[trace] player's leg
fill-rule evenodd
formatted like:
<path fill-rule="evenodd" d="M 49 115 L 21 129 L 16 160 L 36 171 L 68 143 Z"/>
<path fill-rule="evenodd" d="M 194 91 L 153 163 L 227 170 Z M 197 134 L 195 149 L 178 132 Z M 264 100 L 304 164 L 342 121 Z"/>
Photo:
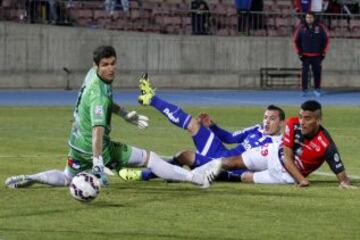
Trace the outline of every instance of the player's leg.
<path fill-rule="evenodd" d="M 314 87 L 315 91 L 314 92 L 316 96 L 320 96 L 321 94 L 320 90 L 321 86 L 321 67 L 322 69 L 321 62 L 321 57 L 312 57 L 311 59 L 311 63 L 313 75 L 314 81 Z"/>
<path fill-rule="evenodd" d="M 167 180 L 192 182 L 193 183 L 205 187 L 209 187 L 209 182 L 205 175 L 198 174 L 184 169 L 178 166 L 170 164 L 159 157 L 156 153 L 133 147 L 122 144 L 119 144 L 117 148 L 114 150 L 115 158 L 123 163 L 119 164 L 123 166 L 134 167 L 146 167 L 150 169 L 153 173 L 159 177 Z M 124 154 L 123 148 L 128 149 L 127 153 Z"/>
<path fill-rule="evenodd" d="M 141 170 L 131 169 L 122 169 L 119 174 L 123 179 L 128 180 L 138 180 L 147 181 L 154 178 L 158 177 L 152 172 L 150 168 L 146 168 Z M 194 152 L 189 150 L 185 150 L 175 155 L 172 159 L 166 160 L 169 163 L 173 165 L 184 166 L 190 166 L 194 163 L 195 154 Z M 140 173 L 136 173 L 136 171 L 141 171 Z"/>
<path fill-rule="evenodd" d="M 239 156 L 235 156 L 224 158 L 222 161 L 222 168 L 226 170 L 238 169 L 243 168 L 247 168 L 247 167 L 244 162 L 243 159 L 242 155 L 237 155 Z"/>
<path fill-rule="evenodd" d="M 173 165 L 183 166 L 187 166 L 191 169 L 193 169 L 206 163 L 212 160 L 213 159 L 196 153 L 190 150 L 185 150 L 175 155 L 172 159 L 168 160 L 166 160 L 167 162 Z M 146 168 L 141 170 L 137 169 L 133 169 L 126 168 L 122 169 L 121 169 L 119 173 L 120 177 L 127 181 L 147 181 L 154 178 L 158 178 L 157 177 L 151 170 L 152 169 Z"/>
<path fill-rule="evenodd" d="M 268 156 L 267 169 L 262 171 L 251 174 L 244 174 L 241 179 L 245 182 L 253 183 L 266 184 L 289 184 L 294 183 L 294 179 L 286 170 L 281 161 L 279 157 L 283 156 L 283 149 L 277 144 L 271 144 L 268 149 Z"/>
<path fill-rule="evenodd" d="M 302 63 L 302 88 L 303 94 L 307 94 L 308 88 L 308 80 L 309 64 L 309 59 L 308 57 L 304 57 Z"/>
<path fill-rule="evenodd" d="M 9 188 L 21 188 L 28 187 L 36 183 L 42 184 L 46 184 L 52 186 L 68 186 L 72 179 L 74 175 L 66 169 L 64 171 L 53 169 L 55 170 L 50 170 L 30 175 L 22 175 L 9 177 L 5 182 L 5 185 Z"/>
<path fill-rule="evenodd" d="M 216 181 L 236 182 L 241 182 L 242 180 L 242 176 L 246 174 L 247 173 L 252 173 L 247 169 L 236 169 L 232 170 L 222 171 L 216 179 Z"/>
<path fill-rule="evenodd" d="M 184 111 L 179 107 L 171 103 L 166 101 L 155 95 L 155 91 L 151 86 L 148 77 L 144 76 L 140 81 L 140 86 L 141 93 L 139 97 L 139 102 L 143 105 L 150 105 L 157 109 L 161 113 L 172 123 L 180 128 L 187 129 L 192 135 L 196 134 L 201 124 L 189 114 Z"/>
<path fill-rule="evenodd" d="M 65 170 L 64 171 L 53 169 L 55 170 L 50 170 L 29 175 L 22 175 L 9 177 L 5 182 L 5 185 L 10 188 L 21 188 L 30 186 L 35 183 L 44 184 L 52 186 L 68 186 L 74 176 L 78 173 L 87 169 L 91 169 L 92 162 L 73 160 L 81 158 L 81 154 L 75 151 L 70 149 Z"/>

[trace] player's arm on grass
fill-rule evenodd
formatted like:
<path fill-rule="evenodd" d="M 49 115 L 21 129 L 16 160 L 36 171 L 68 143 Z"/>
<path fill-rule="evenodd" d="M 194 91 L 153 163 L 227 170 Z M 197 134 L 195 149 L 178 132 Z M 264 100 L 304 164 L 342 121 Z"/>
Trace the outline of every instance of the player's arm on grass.
<path fill-rule="evenodd" d="M 112 112 L 118 115 L 124 119 L 126 121 L 136 126 L 140 129 L 144 129 L 148 127 L 148 124 L 149 118 L 143 115 L 138 114 L 136 111 L 129 111 L 127 110 L 123 107 L 115 103 L 113 103 L 112 108 Z"/>
<path fill-rule="evenodd" d="M 345 189 L 357 188 L 354 186 L 352 186 L 350 180 L 347 175 L 342 161 L 339 153 L 337 150 L 336 145 L 332 142 L 327 149 L 325 154 L 326 160 L 331 170 L 333 171 L 337 178 L 339 182 L 339 187 Z"/>
<path fill-rule="evenodd" d="M 299 187 L 306 187 L 310 185 L 310 183 L 301 173 L 297 167 L 296 168 L 294 154 L 292 148 L 288 147 L 289 146 L 284 146 L 284 163 L 285 167 L 289 173 L 290 173 L 297 183 Z"/>

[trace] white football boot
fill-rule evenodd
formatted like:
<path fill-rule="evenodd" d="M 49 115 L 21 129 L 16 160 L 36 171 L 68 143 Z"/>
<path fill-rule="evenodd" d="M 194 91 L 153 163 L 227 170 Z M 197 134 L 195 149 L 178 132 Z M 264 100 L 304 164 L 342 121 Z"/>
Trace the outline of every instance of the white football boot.
<path fill-rule="evenodd" d="M 13 176 L 6 179 L 5 183 L 6 187 L 11 188 L 22 188 L 27 187 L 33 184 L 34 182 L 26 176 L 24 175 L 19 175 L 17 176 Z"/>
<path fill-rule="evenodd" d="M 220 174 L 222 166 L 222 160 L 220 157 L 219 159 L 215 159 L 203 165 L 192 170 L 193 174 L 195 175 L 199 174 L 204 176 L 207 179 L 205 180 L 204 181 L 203 188 L 209 187 L 210 184 L 214 181 L 216 177 Z"/>

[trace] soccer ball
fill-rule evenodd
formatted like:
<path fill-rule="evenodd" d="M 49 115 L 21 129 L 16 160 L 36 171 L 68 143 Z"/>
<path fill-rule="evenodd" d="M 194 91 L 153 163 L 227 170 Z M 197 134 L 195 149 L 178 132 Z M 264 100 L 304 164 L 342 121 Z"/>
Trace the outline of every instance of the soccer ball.
<path fill-rule="evenodd" d="M 89 202 L 93 200 L 97 197 L 100 192 L 100 183 L 98 179 L 93 175 L 88 173 L 82 172 L 73 177 L 69 187 L 70 193 L 74 199 L 84 202 Z"/>

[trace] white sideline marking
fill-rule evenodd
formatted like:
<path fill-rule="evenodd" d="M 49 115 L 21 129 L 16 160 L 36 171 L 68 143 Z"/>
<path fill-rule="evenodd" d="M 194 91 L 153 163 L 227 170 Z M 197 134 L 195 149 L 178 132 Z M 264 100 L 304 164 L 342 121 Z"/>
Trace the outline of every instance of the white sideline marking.
<path fill-rule="evenodd" d="M 317 171 L 313 173 L 314 175 L 327 176 L 331 176 L 335 177 L 335 175 L 336 174 L 323 172 Z M 360 176 L 354 175 L 349 175 L 347 176 L 351 179 L 358 179 L 356 180 L 360 179 Z"/>
<path fill-rule="evenodd" d="M 22 155 L 16 156 L 12 155 L 14 156 L 6 155 L 0 155 L 0 158 L 30 158 L 28 159 L 35 158 L 48 158 L 50 157 L 50 155 Z M 61 155 L 51 155 L 51 158 L 52 157 L 62 157 L 66 158 L 67 155 L 65 154 Z"/>

